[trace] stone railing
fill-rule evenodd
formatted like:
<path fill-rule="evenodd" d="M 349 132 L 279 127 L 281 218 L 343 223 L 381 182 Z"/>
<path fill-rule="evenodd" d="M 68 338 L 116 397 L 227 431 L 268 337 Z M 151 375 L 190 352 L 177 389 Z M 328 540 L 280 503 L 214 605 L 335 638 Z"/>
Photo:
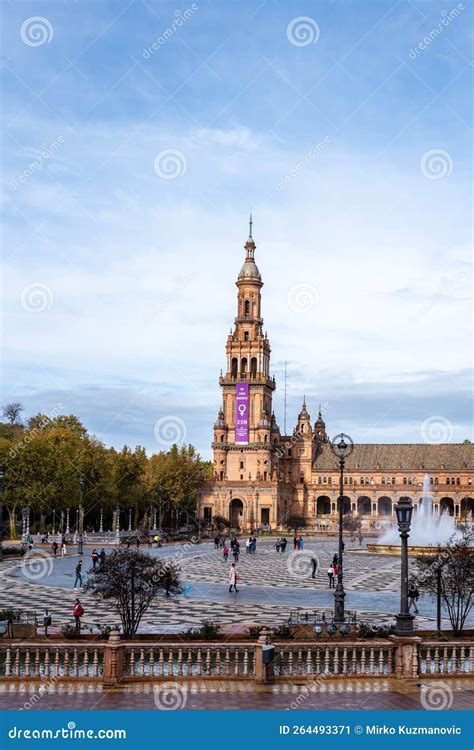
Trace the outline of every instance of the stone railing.
<path fill-rule="evenodd" d="M 393 674 L 394 666 L 394 644 L 390 641 L 375 640 L 367 643 L 334 643 L 294 642 L 287 645 L 279 644 L 275 647 L 274 674 L 277 678 L 296 677 L 312 677 L 320 675 L 341 676 L 362 676 L 383 677 Z"/>
<path fill-rule="evenodd" d="M 419 651 L 419 673 L 423 675 L 438 675 L 449 676 L 447 675 L 459 676 L 463 674 L 474 675 L 474 645 L 461 641 L 450 641 L 445 644 L 438 641 L 423 641 L 420 646 Z"/>
<path fill-rule="evenodd" d="M 0 681 L 21 680 L 49 682 L 59 680 L 100 681 L 107 687 L 134 681 L 169 679 L 209 679 L 252 680 L 257 682 L 313 680 L 324 677 L 365 678 L 395 677 L 405 679 L 418 679 L 422 676 L 438 677 L 474 675 L 474 645 L 472 641 L 453 640 L 445 641 L 423 640 L 419 637 L 402 637 L 392 636 L 387 639 L 362 640 L 278 641 L 272 644 L 270 631 L 263 631 L 256 642 L 173 642 L 151 643 L 145 640 L 127 641 L 121 639 L 118 631 L 112 631 L 107 641 L 98 640 L 89 642 L 0 640 Z"/>

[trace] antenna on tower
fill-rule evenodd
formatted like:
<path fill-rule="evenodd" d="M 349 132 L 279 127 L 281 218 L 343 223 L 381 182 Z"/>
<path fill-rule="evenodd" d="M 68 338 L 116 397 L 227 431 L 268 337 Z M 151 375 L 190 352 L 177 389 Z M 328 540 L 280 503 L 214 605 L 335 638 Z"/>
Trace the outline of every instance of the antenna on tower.
<path fill-rule="evenodd" d="M 287 363 L 285 360 L 284 367 L 284 435 L 286 435 L 287 434 L 286 430 L 287 418 Z"/>

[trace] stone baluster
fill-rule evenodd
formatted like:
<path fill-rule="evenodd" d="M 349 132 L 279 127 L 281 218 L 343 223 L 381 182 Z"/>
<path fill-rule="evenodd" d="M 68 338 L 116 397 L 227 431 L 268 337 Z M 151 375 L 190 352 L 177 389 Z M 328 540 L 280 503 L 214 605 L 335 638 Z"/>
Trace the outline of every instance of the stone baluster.
<path fill-rule="evenodd" d="M 313 666 L 311 653 L 311 649 L 309 648 L 308 647 L 306 658 L 306 674 L 308 675 L 312 675 L 313 673 Z"/>
<path fill-rule="evenodd" d="M 198 648 L 197 657 L 197 676 L 202 676 L 202 659 L 201 650 L 202 649 Z"/>
<path fill-rule="evenodd" d="M 48 648 L 47 647 L 45 651 L 44 662 L 44 675 L 49 678 L 50 660 L 50 653 Z"/>
<path fill-rule="evenodd" d="M 77 678 L 78 674 L 78 649 L 74 647 L 73 652 L 73 663 L 72 676 Z"/>
<path fill-rule="evenodd" d="M 379 652 L 378 673 L 382 675 L 384 674 L 384 651 L 383 647 L 379 647 Z"/>
<path fill-rule="evenodd" d="M 243 670 L 243 676 L 248 676 L 248 669 L 249 659 L 248 648 L 244 650 Z"/>
<path fill-rule="evenodd" d="M 149 676 L 152 677 L 154 676 L 154 671 L 155 673 L 154 666 L 154 649 L 150 647 L 149 654 L 148 666 L 149 672 Z"/>
<path fill-rule="evenodd" d="M 40 652 L 38 647 L 35 652 L 35 658 L 34 673 L 34 677 L 39 677 L 40 675 Z"/>
<path fill-rule="evenodd" d="M 168 659 L 167 674 L 168 676 L 172 676 L 174 672 L 173 658 L 173 650 L 169 648 Z"/>
<path fill-rule="evenodd" d="M 328 648 L 325 649 L 324 671 L 325 675 L 330 673 L 330 653 Z"/>
<path fill-rule="evenodd" d="M 374 658 L 374 648 L 370 648 L 369 655 L 369 674 L 372 675 L 374 674 L 374 663 L 375 659 Z"/>
<path fill-rule="evenodd" d="M 188 648 L 187 657 L 187 676 L 190 677 L 192 676 L 193 672 L 192 656 L 192 652 L 191 648 Z"/>
<path fill-rule="evenodd" d="M 361 654 L 361 674 L 366 674 L 366 651 L 364 647 L 362 647 Z"/>
<path fill-rule="evenodd" d="M 64 653 L 64 675 L 65 677 L 69 677 L 69 650 L 66 646 Z"/>
<path fill-rule="evenodd" d="M 347 675 L 348 671 L 348 651 L 347 647 L 344 647 L 343 651 L 342 668 L 342 673 L 343 675 Z"/>
<path fill-rule="evenodd" d="M 60 674 L 60 655 L 59 648 L 56 648 L 55 650 L 54 665 L 54 669 L 53 674 L 55 678 L 58 678 Z"/>
<path fill-rule="evenodd" d="M 98 666 L 99 662 L 98 655 L 98 649 L 94 647 L 93 657 L 93 661 L 92 676 L 94 677 L 98 677 Z"/>
<path fill-rule="evenodd" d="M 234 674 L 237 678 L 239 676 L 240 658 L 240 652 L 238 648 L 236 648 L 234 654 Z"/>
<path fill-rule="evenodd" d="M 130 652 L 130 674 L 131 676 L 135 676 L 135 650 L 132 648 Z"/>
<path fill-rule="evenodd" d="M 446 646 L 443 650 L 442 668 L 442 672 L 445 673 L 448 671 L 448 650 Z"/>
<path fill-rule="evenodd" d="M 5 668 L 5 677 L 9 677 L 11 674 L 11 651 L 10 647 L 7 647 L 6 655 Z"/>
<path fill-rule="evenodd" d="M 20 649 L 17 647 L 15 651 L 15 658 L 14 675 L 18 677 L 20 676 Z"/>
<path fill-rule="evenodd" d="M 317 648 L 316 653 L 316 674 L 320 675 L 321 671 L 321 652 L 320 648 Z"/>
<path fill-rule="evenodd" d="M 178 676 L 182 676 L 183 674 L 183 655 L 182 648 L 179 648 L 178 651 L 177 668 L 177 672 Z"/>
<path fill-rule="evenodd" d="M 221 677 L 221 652 L 220 648 L 217 648 L 216 657 L 216 663 L 215 668 L 216 672 L 215 672 L 217 677 Z"/>
<path fill-rule="evenodd" d="M 27 648 L 25 653 L 24 668 L 24 673 L 25 677 L 29 677 L 30 675 L 30 652 L 29 648 Z"/>
<path fill-rule="evenodd" d="M 389 648 L 388 651 L 387 673 L 387 674 L 391 676 L 393 669 L 393 653 L 392 648 Z"/>
<path fill-rule="evenodd" d="M 228 648 L 227 647 L 225 654 L 225 666 L 224 673 L 227 678 L 230 674 L 230 653 Z"/>
<path fill-rule="evenodd" d="M 144 677 L 145 673 L 145 653 L 143 648 L 141 649 L 140 649 L 139 670 L 139 676 Z"/>
<path fill-rule="evenodd" d="M 164 652 L 162 648 L 161 647 L 159 651 L 158 670 L 158 676 L 163 676 L 164 674 Z"/>
<path fill-rule="evenodd" d="M 339 672 L 339 650 L 337 646 L 336 645 L 334 652 L 334 662 L 333 660 L 334 666 L 333 672 L 336 676 Z"/>
<path fill-rule="evenodd" d="M 298 650 L 297 663 L 297 674 L 302 676 L 303 672 L 303 665 L 302 650 L 300 649 Z"/>
<path fill-rule="evenodd" d="M 206 675 L 210 675 L 211 673 L 211 652 L 210 648 L 208 648 L 206 654 Z"/>
<path fill-rule="evenodd" d="M 294 673 L 293 668 L 293 650 L 289 647 L 288 654 L 288 675 L 293 676 Z"/>
<path fill-rule="evenodd" d="M 460 652 L 460 671 L 464 673 L 466 670 L 466 663 L 465 650 L 464 646 L 462 646 Z"/>
<path fill-rule="evenodd" d="M 85 648 L 83 655 L 82 674 L 85 678 L 89 676 L 89 652 L 87 648 Z"/>
<path fill-rule="evenodd" d="M 355 645 L 352 648 L 352 659 L 351 661 L 352 665 L 351 674 L 355 675 L 356 674 L 358 673 L 357 654 L 357 649 Z"/>
<path fill-rule="evenodd" d="M 435 674 L 439 674 L 440 670 L 440 666 L 439 651 L 438 647 L 435 647 L 434 664 L 434 672 Z"/>
<path fill-rule="evenodd" d="M 450 671 L 452 672 L 456 672 L 461 671 L 458 669 L 457 658 L 457 649 L 454 645 L 452 649 L 451 662 L 451 667 Z"/>
<path fill-rule="evenodd" d="M 474 671 L 474 647 L 471 646 L 469 650 L 469 672 L 471 675 Z"/>

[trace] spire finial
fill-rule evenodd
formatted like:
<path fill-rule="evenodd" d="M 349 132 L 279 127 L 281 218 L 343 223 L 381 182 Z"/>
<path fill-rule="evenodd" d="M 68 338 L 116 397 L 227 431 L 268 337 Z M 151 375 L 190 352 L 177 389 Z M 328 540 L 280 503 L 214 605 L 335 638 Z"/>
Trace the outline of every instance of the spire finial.
<path fill-rule="evenodd" d="M 249 225 L 249 239 L 253 239 L 252 234 L 253 221 L 252 214 L 252 208 L 250 212 Z"/>

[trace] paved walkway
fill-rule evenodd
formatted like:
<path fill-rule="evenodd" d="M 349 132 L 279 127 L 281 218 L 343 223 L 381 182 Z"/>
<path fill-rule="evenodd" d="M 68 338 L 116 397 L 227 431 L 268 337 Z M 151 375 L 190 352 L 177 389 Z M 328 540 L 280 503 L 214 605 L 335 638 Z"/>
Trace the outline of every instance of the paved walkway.
<path fill-rule="evenodd" d="M 426 681 L 413 684 L 393 679 L 342 680 L 331 678 L 318 685 L 313 683 L 299 684 L 285 683 L 272 686 L 259 686 L 250 681 L 195 681 L 175 683 L 137 683 L 123 688 L 106 691 L 102 687 L 85 683 L 68 683 L 50 686 L 45 693 L 38 692 L 38 687 L 31 684 L 0 684 L 0 702 L 3 709 L 46 710 L 63 708 L 67 705 L 68 710 L 114 710 L 159 709 L 164 706 L 188 710 L 210 709 L 225 710 L 245 709 L 254 710 L 290 709 L 307 710 L 360 710 L 387 709 L 419 710 L 431 705 L 438 705 L 440 680 Z M 459 678 L 443 682 L 445 709 L 471 710 L 474 703 L 474 687 L 471 681 Z"/>
<path fill-rule="evenodd" d="M 276 625 L 287 621 L 290 610 L 300 608 L 313 610 L 330 615 L 333 607 L 333 591 L 328 589 L 327 567 L 335 550 L 335 540 L 307 540 L 304 552 L 294 552 L 291 545 L 284 554 L 275 552 L 273 540 L 259 540 L 256 555 L 241 554 L 238 564 L 239 592 L 230 594 L 226 583 L 229 564 L 223 561 L 221 550 L 214 550 L 214 544 L 176 545 L 146 551 L 162 559 L 172 560 L 179 565 L 186 590 L 185 595 L 175 598 L 158 597 L 143 618 L 141 629 L 151 632 L 180 632 L 207 619 L 237 627 L 253 623 Z M 94 631 L 96 623 L 117 624 L 118 618 L 108 604 L 95 601 L 92 596 L 73 588 L 75 567 L 79 558 L 74 554 L 53 560 L 48 549 L 39 547 L 21 566 L 10 561 L 3 563 L 0 569 L 0 582 L 3 606 L 36 611 L 40 617 L 46 607 L 52 612 L 54 625 L 58 626 L 71 621 L 75 597 L 79 595 L 86 611 L 84 623 Z M 344 576 L 347 609 L 357 612 L 359 620 L 391 622 L 399 607 L 399 559 L 359 553 L 359 546 L 346 544 Z M 435 602 L 422 597 L 418 625 L 432 627 L 435 616 Z M 312 580 L 310 561 L 314 553 L 319 558 L 319 570 L 316 578 Z M 84 548 L 83 568 L 86 572 L 90 567 L 90 548 Z"/>

